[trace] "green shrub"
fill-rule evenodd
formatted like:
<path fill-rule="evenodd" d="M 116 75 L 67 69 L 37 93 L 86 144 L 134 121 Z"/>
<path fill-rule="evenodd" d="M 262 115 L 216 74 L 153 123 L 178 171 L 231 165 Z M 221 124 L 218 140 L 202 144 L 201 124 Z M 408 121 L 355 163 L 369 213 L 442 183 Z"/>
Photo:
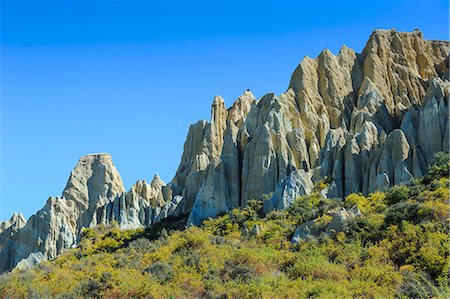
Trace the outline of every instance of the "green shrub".
<path fill-rule="evenodd" d="M 297 198 L 291 205 L 287 210 L 289 217 L 299 224 L 301 224 L 305 222 L 321 216 L 337 206 L 339 206 L 340 202 L 336 200 L 323 197 L 320 193 L 313 193 L 312 195 L 304 196 Z"/>
<path fill-rule="evenodd" d="M 360 194 L 356 194 L 355 193 L 348 195 L 345 199 L 344 203 L 345 207 L 351 208 L 356 205 L 361 212 L 365 212 L 369 207 L 369 200 L 365 197 Z"/>
<path fill-rule="evenodd" d="M 404 185 L 396 185 L 389 189 L 386 193 L 386 200 L 389 205 L 391 205 L 407 200 L 410 196 L 410 191 L 408 187 Z"/>
<path fill-rule="evenodd" d="M 386 220 L 385 218 L 386 225 L 396 224 L 400 224 L 404 220 L 415 222 L 421 220 L 417 216 L 418 211 L 419 207 L 416 203 L 410 202 L 401 202 L 391 206 L 387 211 L 386 216 Z"/>
<path fill-rule="evenodd" d="M 245 283 L 255 278 L 256 274 L 255 270 L 250 267 L 235 260 L 226 260 L 224 269 L 221 272 L 222 279 L 227 280 L 229 279 L 241 281 Z"/>
<path fill-rule="evenodd" d="M 322 280 L 326 280 L 328 279 L 338 281 L 347 279 L 348 273 L 343 265 L 336 264 L 329 261 L 327 257 L 319 253 L 313 253 L 315 254 L 301 255 L 300 257 L 293 266 L 292 266 L 287 270 L 289 277 L 295 279 L 299 278 L 303 279 Z"/>
<path fill-rule="evenodd" d="M 347 222 L 347 226 L 344 226 L 344 231 L 346 235 L 353 240 L 360 240 L 365 244 L 372 243 L 372 244 L 377 242 L 383 238 L 385 234 L 385 230 L 382 228 L 384 224 L 384 214 L 371 214 L 364 217 L 358 217 Z"/>
<path fill-rule="evenodd" d="M 99 298 L 101 294 L 102 286 L 99 282 L 93 279 L 90 278 L 86 281 L 84 281 L 80 284 L 78 292 L 82 297 L 89 298 Z"/>
<path fill-rule="evenodd" d="M 438 179 L 449 176 L 450 168 L 450 158 L 449 153 L 443 152 L 439 152 L 434 155 L 433 161 L 431 164 L 428 168 L 428 174 L 431 180 Z"/>
<path fill-rule="evenodd" d="M 349 195 L 344 202 L 325 198 L 318 192 L 298 198 L 286 211 L 274 211 L 266 215 L 261 215 L 262 198 L 250 201 L 246 207 L 230 211 L 214 219 L 206 220 L 202 227 L 185 228 L 186 216 L 164 220 L 145 230 L 121 230 L 115 225 L 108 227 L 103 225 L 83 230 L 79 246 L 62 254 L 54 260 L 43 262 L 30 271 L 16 271 L 0 276 L 0 298 L 79 297 L 136 298 L 304 298 L 308 296 L 322 298 L 448 298 L 450 251 L 448 244 L 449 196 L 449 179 L 442 176 L 442 168 L 429 170 L 435 178 L 411 181 L 407 186 L 396 186 L 384 192 L 375 192 L 366 197 L 356 194 Z M 306 221 L 313 220 L 316 226 L 322 228 L 330 222 L 329 211 L 341 206 L 352 207 L 356 205 L 363 211 L 361 216 L 345 222 L 343 230 L 332 237 L 320 237 L 291 244 L 290 240 L 295 229 Z M 242 228 L 249 229 L 255 225 L 260 228 L 260 235 L 249 238 L 241 238 Z M 443 165 L 442 160 L 434 165 Z"/>
<path fill-rule="evenodd" d="M 170 281 L 173 277 L 174 276 L 174 272 L 173 268 L 170 264 L 163 262 L 156 262 L 148 267 L 142 272 L 146 273 L 151 274 L 151 277 L 157 281 L 161 283 L 166 283 Z"/>
<path fill-rule="evenodd" d="M 410 270 L 402 270 L 404 278 L 402 283 L 396 293 L 401 297 L 406 298 L 419 298 L 423 299 L 432 298 L 436 298 L 442 295 L 438 288 L 434 284 L 431 279 L 429 275 L 424 272 L 417 272 Z"/>
<path fill-rule="evenodd" d="M 147 253 L 152 251 L 157 247 L 156 244 L 145 238 L 140 238 L 130 242 L 128 246 L 130 250 L 133 250 L 137 252 L 143 253 Z"/>

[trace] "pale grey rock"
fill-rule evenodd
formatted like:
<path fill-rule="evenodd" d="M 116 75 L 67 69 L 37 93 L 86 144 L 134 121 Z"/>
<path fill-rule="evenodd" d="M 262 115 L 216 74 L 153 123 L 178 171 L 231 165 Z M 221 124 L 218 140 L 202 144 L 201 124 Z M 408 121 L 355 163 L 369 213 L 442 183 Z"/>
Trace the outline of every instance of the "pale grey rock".
<path fill-rule="evenodd" d="M 220 156 L 222 150 L 224 139 L 224 132 L 227 126 L 227 118 L 228 112 L 225 107 L 225 103 L 223 98 L 217 95 L 214 99 L 211 109 L 211 141 L 212 149 L 211 156 L 214 157 Z"/>
<path fill-rule="evenodd" d="M 298 227 L 297 227 L 291 240 L 291 243 L 296 244 L 300 243 L 301 240 L 306 240 L 314 238 L 319 236 L 320 231 L 319 230 L 315 225 L 314 227 L 314 220 L 310 220 L 302 224 Z"/>
<path fill-rule="evenodd" d="M 384 191 L 389 187 L 392 185 L 392 184 L 387 173 L 384 172 L 377 175 L 374 184 L 375 182 L 375 186 L 373 190 L 375 191 L 375 188 L 377 188 L 376 190 L 380 191 Z"/>
<path fill-rule="evenodd" d="M 246 202 L 257 197 L 260 192 L 265 193 L 269 192 L 274 189 L 276 182 L 276 178 L 273 177 L 276 172 L 276 156 L 273 147 L 274 147 L 269 126 L 265 125 L 257 130 L 251 140 L 246 147 L 243 158 L 242 183 L 242 201 Z"/>
<path fill-rule="evenodd" d="M 196 196 L 203 182 L 207 169 L 209 165 L 212 151 L 211 138 L 211 125 L 205 121 L 200 121 L 195 124 L 190 126 L 188 135 L 185 143 L 181 162 L 175 175 L 170 184 L 174 195 L 179 195 L 183 197 L 183 213 L 189 213 L 194 204 Z"/>
<path fill-rule="evenodd" d="M 97 224 L 95 212 L 97 208 L 104 205 L 108 200 L 124 193 L 125 189 L 120 175 L 113 164 L 110 154 L 91 154 L 85 156 L 80 159 L 71 174 L 63 192 L 63 197 L 70 203 L 74 203 L 77 209 L 82 213 L 82 217 L 78 221 L 78 226 L 88 226 Z"/>
<path fill-rule="evenodd" d="M 410 146 L 404 134 L 400 129 L 396 129 L 389 134 L 385 142 L 380 149 L 380 153 L 376 158 L 372 166 L 374 168 L 375 175 L 370 181 L 369 188 L 369 192 L 372 192 L 376 190 L 383 190 L 391 184 L 399 184 L 408 182 L 413 177 L 408 170 L 407 165 L 409 164 L 407 160 L 410 155 Z"/>
<path fill-rule="evenodd" d="M 427 165 L 421 149 L 419 147 L 417 134 L 418 130 L 418 126 L 420 114 L 420 110 L 416 108 L 417 109 L 411 109 L 405 113 L 401 125 L 401 129 L 404 133 L 410 145 L 411 149 L 411 172 L 414 177 L 418 178 L 422 177 L 425 173 Z"/>
<path fill-rule="evenodd" d="M 344 186 L 345 193 L 352 193 L 360 191 L 362 188 L 362 183 L 360 173 L 362 165 L 361 160 L 361 151 L 357 141 L 355 137 L 347 143 L 344 152 L 344 159 L 345 163 L 344 174 L 345 181 Z"/>
<path fill-rule="evenodd" d="M 446 128 L 448 125 L 448 96 L 444 101 L 445 94 L 448 95 L 448 91 L 450 88 L 450 84 L 447 82 L 445 83 L 439 79 L 430 80 L 426 95 L 423 100 L 424 106 L 420 111 L 417 133 L 417 141 L 421 149 L 427 164 L 431 162 L 435 153 L 444 149 L 444 146 L 449 147 L 443 144 L 445 136 Z"/>
<path fill-rule="evenodd" d="M 350 209 L 340 208 L 334 211 L 329 212 L 328 215 L 331 216 L 331 220 L 325 227 L 321 227 L 318 225 L 317 219 L 308 221 L 297 227 L 291 240 L 292 244 L 298 244 L 301 240 L 305 240 L 317 238 L 322 235 L 332 236 L 337 233 L 342 231 L 344 227 L 347 222 L 356 218 L 362 215 L 358 208 L 356 207 Z"/>
<path fill-rule="evenodd" d="M 47 258 L 53 258 L 71 246 L 77 240 L 77 216 L 81 214 L 74 203 L 64 198 L 55 198 L 53 197 L 48 199 L 47 203 L 43 208 L 30 218 L 24 227 L 18 230 L 8 238 L 0 240 L 0 255 L 2 258 L 0 261 L 0 271 L 11 270 L 21 260 L 28 257 L 32 253 L 40 252 Z"/>
<path fill-rule="evenodd" d="M 260 229 L 260 227 L 256 224 L 254 224 L 251 230 L 251 235 L 254 236 L 259 236 L 261 234 Z"/>
<path fill-rule="evenodd" d="M 15 259 L 15 254 L 20 251 L 20 243 L 14 240 L 18 238 L 14 236 L 26 225 L 26 221 L 21 213 L 14 213 L 12 217 L 9 220 L 3 221 L 0 224 L 0 273 L 6 270 L 9 270 L 13 268 Z"/>
<path fill-rule="evenodd" d="M 240 206 L 241 202 L 240 182 L 241 150 L 238 145 L 238 138 L 255 98 L 250 91 L 247 91 L 239 97 L 228 111 L 225 110 L 224 102 L 221 97 L 216 97 L 212 105 L 211 128 L 212 152 L 209 159 L 210 163 L 204 180 L 196 196 L 195 202 L 189 217 L 188 225 L 196 224 L 197 225 L 203 220 L 209 217 L 214 217 L 219 213 L 228 211 L 230 209 Z"/>
<path fill-rule="evenodd" d="M 30 254 L 27 258 L 23 259 L 17 264 L 13 270 L 18 271 L 24 271 L 28 270 L 32 268 L 41 262 L 47 259 L 46 258 L 41 252 L 40 252 L 36 252 L 38 253 L 30 253 Z"/>
<path fill-rule="evenodd" d="M 330 184 L 320 191 L 321 196 L 325 197 L 326 198 L 339 198 L 339 195 L 336 184 L 334 181 L 330 183 Z"/>
<path fill-rule="evenodd" d="M 228 192 L 228 187 L 225 175 L 225 168 L 220 158 L 215 157 L 209 167 L 205 180 L 197 195 L 196 201 L 188 219 L 187 225 L 200 225 L 205 218 L 214 217 L 219 213 L 228 211 L 229 207 L 227 206 Z"/>
<path fill-rule="evenodd" d="M 297 160 L 298 154 L 296 154 L 298 147 L 294 144 L 290 144 L 289 137 L 295 126 L 300 127 L 301 123 L 300 115 L 296 107 L 293 91 L 289 91 L 279 97 L 272 94 L 265 95 L 250 111 L 244 125 L 244 130 L 248 136 L 242 158 L 241 183 L 241 202 L 244 206 L 249 200 L 257 198 L 259 195 L 273 192 L 277 183 L 282 179 L 289 175 L 289 173 L 305 164 Z M 303 157 L 303 161 L 309 161 L 309 157 Z"/>
<path fill-rule="evenodd" d="M 227 121 L 233 123 L 236 127 L 240 128 L 242 127 L 253 104 L 257 100 L 253 94 L 250 90 L 247 90 L 234 102 L 232 106 L 228 111 L 228 117 Z"/>
<path fill-rule="evenodd" d="M 245 136 L 246 132 L 242 130 L 245 121 L 252 105 L 256 100 L 253 94 L 248 89 L 244 94 L 239 97 L 228 111 L 227 127 L 224 136 L 224 143 L 221 155 L 221 157 L 225 170 L 225 174 L 228 186 L 228 196 L 227 207 L 238 207 L 241 203 L 241 177 L 242 147 L 244 147 L 240 141 L 240 136 Z"/>
<path fill-rule="evenodd" d="M 47 258 L 52 259 L 77 242 L 81 228 L 99 224 L 99 219 L 97 213 L 98 208 L 123 193 L 124 189 L 121 178 L 115 167 L 109 154 L 93 154 L 81 157 L 70 176 L 62 197 L 50 197 L 44 207 L 29 219 L 24 226 L 8 238 L 0 240 L 0 256 L 4 257 L 0 261 L 0 271 L 11 270 L 17 263 L 31 254 L 40 252 Z"/>
<path fill-rule="evenodd" d="M 259 226 L 256 224 L 254 224 L 251 230 L 248 229 L 246 225 L 244 227 L 241 232 L 241 238 L 246 239 L 250 239 L 250 238 L 259 236 L 261 234 L 261 230 Z"/>
<path fill-rule="evenodd" d="M 250 236 L 250 230 L 249 232 L 248 228 L 243 228 L 241 232 L 241 237 L 245 239 L 248 239 Z"/>
<path fill-rule="evenodd" d="M 181 196 L 177 195 L 173 197 L 171 201 L 166 202 L 163 207 L 159 210 L 160 209 L 154 209 L 155 220 L 152 222 L 154 223 L 158 222 L 163 219 L 171 217 L 175 217 L 181 215 L 182 213 L 182 206 L 179 204 L 181 203 L 183 198 Z"/>
<path fill-rule="evenodd" d="M 0 222 L 0 233 L 1 235 L 4 231 L 5 233 L 6 234 L 12 234 L 16 231 L 22 228 L 26 224 L 26 220 L 22 214 L 20 213 L 14 213 L 12 217 L 8 220 Z"/>
<path fill-rule="evenodd" d="M 346 134 L 345 129 L 340 128 L 330 130 L 327 135 L 325 143 L 325 147 L 322 148 L 320 156 L 321 156 L 321 160 L 319 165 L 314 171 L 314 180 L 318 181 L 325 177 L 332 178 L 334 182 L 334 186 L 335 192 L 338 197 L 343 197 L 344 193 L 344 172 L 343 165 L 342 161 L 344 161 L 344 151 L 346 143 Z"/>
<path fill-rule="evenodd" d="M 313 188 L 313 184 L 311 180 L 310 175 L 302 169 L 291 172 L 289 176 L 278 183 L 272 196 L 272 198 L 265 202 L 263 208 L 263 213 L 268 213 L 274 210 L 283 210 L 289 207 L 294 201 L 294 200 L 303 195 L 307 195 L 311 193 Z"/>
<path fill-rule="evenodd" d="M 359 209 L 356 206 L 350 209 L 341 208 L 337 210 L 339 211 L 333 212 L 331 212 L 330 215 L 332 219 L 328 225 L 326 226 L 325 231 L 326 234 L 331 235 L 342 231 L 346 222 L 362 215 Z"/>
<path fill-rule="evenodd" d="M 151 183 L 147 184 L 145 180 L 140 180 L 133 185 L 128 192 L 121 195 L 112 200 L 100 208 L 97 214 L 103 215 L 101 224 L 111 225 L 114 220 L 118 223 L 120 228 L 125 229 L 131 229 L 147 227 L 165 218 L 179 216 L 182 212 L 182 196 L 178 195 L 173 196 L 171 188 L 162 181 L 158 175 L 155 175 Z"/>

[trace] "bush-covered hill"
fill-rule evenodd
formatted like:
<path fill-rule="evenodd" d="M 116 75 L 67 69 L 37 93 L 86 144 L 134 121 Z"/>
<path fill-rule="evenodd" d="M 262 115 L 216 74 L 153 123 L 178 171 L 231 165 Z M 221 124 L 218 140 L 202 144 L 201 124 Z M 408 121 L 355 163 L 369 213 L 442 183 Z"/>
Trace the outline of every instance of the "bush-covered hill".
<path fill-rule="evenodd" d="M 449 206 L 449 154 L 439 153 L 425 178 L 412 181 L 407 185 L 395 186 L 385 192 L 376 192 L 367 197 L 352 193 L 344 201 L 322 198 L 320 191 L 327 183 L 318 184 L 313 195 L 298 198 L 288 210 L 261 215 L 262 199 L 251 201 L 247 207 L 234 210 L 215 219 L 206 220 L 200 228 L 194 227 L 182 230 L 186 219 L 168 219 L 147 230 L 120 230 L 116 227 L 98 227 L 84 230 L 80 246 L 66 252 L 56 259 L 39 264 L 36 268 L 26 271 L 15 270 L 11 273 L 0 276 L 0 298 L 39 298 L 46 297 L 77 298 L 137 298 L 141 297 L 156 298 L 348 298 L 352 297 L 375 298 L 447 298 L 449 294 L 448 286 L 449 260 L 448 234 Z M 332 234 L 325 234 L 292 244 L 290 240 L 296 228 L 307 221 L 314 220 L 314 226 L 325 227 L 331 220 L 329 213 L 341 207 L 351 208 L 356 205 L 363 214 L 345 223 L 343 230 Z"/>

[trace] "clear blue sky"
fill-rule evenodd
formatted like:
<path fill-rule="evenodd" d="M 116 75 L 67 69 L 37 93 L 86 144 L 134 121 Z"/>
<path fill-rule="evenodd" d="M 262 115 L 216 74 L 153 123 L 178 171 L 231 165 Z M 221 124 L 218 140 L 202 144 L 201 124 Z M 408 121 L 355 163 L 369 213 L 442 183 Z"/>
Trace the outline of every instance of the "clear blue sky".
<path fill-rule="evenodd" d="M 21 211 L 27 218 L 42 207 L 49 196 L 60 196 L 71 170 L 82 155 L 93 152 L 110 152 L 127 188 L 140 178 L 150 180 L 156 172 L 167 182 L 171 180 L 179 163 L 189 124 L 201 119 L 210 119 L 210 105 L 215 94 L 223 95 L 228 106 L 246 89 L 250 88 L 258 98 L 268 92 L 283 93 L 286 89 L 292 72 L 305 55 L 316 57 L 324 47 L 336 53 L 344 43 L 360 53 L 372 31 L 377 28 L 394 28 L 409 31 L 419 27 L 428 39 L 448 39 L 448 1 L 427 0 L 419 1 L 275 1 L 179 2 L 125 1 L 15 1 L 1 0 L 1 133 L 0 220 L 8 218 L 15 211 Z"/>

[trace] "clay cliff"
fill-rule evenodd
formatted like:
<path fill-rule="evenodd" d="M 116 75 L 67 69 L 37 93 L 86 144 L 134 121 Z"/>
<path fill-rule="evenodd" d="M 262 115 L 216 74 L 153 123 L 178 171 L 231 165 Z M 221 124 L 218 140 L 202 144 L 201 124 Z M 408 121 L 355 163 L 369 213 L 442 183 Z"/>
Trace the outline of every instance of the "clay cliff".
<path fill-rule="evenodd" d="M 408 33 L 391 30 L 375 30 L 360 54 L 343 45 L 337 56 L 325 49 L 316 59 L 305 57 L 294 71 L 286 92 L 278 96 L 270 93 L 257 100 L 248 89 L 227 109 L 223 98 L 216 96 L 211 107 L 211 122 L 200 121 L 190 126 L 179 168 L 171 182 L 166 184 L 156 175 L 150 184 L 142 180 L 137 182 L 126 192 L 121 179 L 108 153 L 83 156 L 72 171 L 61 197 L 50 197 L 45 206 L 27 221 L 18 213 L 11 220 L 0 223 L 0 272 L 10 270 L 17 266 L 26 268 L 43 259 L 53 258 L 63 251 L 76 245 L 82 228 L 115 222 L 122 228 L 148 227 L 164 218 L 184 215 L 188 216 L 187 225 L 199 225 L 204 219 L 246 204 L 251 199 L 269 198 L 264 205 L 264 211 L 284 209 L 297 197 L 311 192 L 313 183 L 327 178 L 332 179 L 332 185 L 323 193 L 329 197 L 341 198 L 353 192 L 370 193 L 423 176 L 434 154 L 439 151 L 449 151 L 449 126 L 448 109 L 450 85 L 448 73 L 450 42 L 425 40 L 420 30 Z"/>

